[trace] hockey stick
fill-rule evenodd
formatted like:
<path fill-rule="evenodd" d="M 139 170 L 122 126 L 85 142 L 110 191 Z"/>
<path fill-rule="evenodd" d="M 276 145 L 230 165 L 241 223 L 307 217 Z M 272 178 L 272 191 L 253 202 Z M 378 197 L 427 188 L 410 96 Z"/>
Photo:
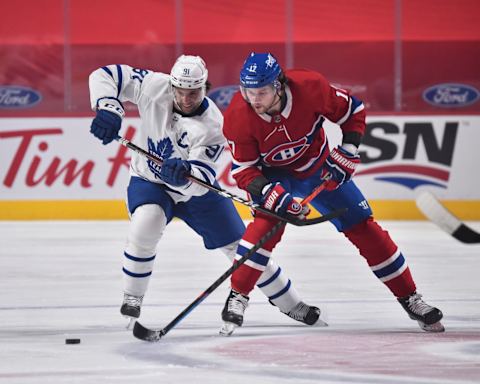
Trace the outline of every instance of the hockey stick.
<path fill-rule="evenodd" d="M 281 216 L 263 207 L 259 204 L 246 200 L 227 191 L 206 182 L 192 175 L 186 177 L 186 178 L 224 197 L 231 199 L 258 211 L 276 218 L 276 219 L 298 226 L 305 226 L 320 223 L 326 221 L 321 217 L 305 220 L 300 219 L 292 215 Z M 161 159 L 139 147 L 123 137 L 118 136 L 114 138 L 124 146 L 142 155 L 159 165 L 163 163 Z"/>
<path fill-rule="evenodd" d="M 136 320 L 133 330 L 133 335 L 137 338 L 146 341 L 153 342 L 157 342 L 164 336 L 182 320 L 194 309 L 201 303 L 217 288 L 237 269 L 242 265 L 260 248 L 282 228 L 287 224 L 283 221 L 279 221 L 276 225 L 260 239 L 256 244 L 225 272 L 211 285 L 203 292 L 177 316 L 168 324 L 163 329 L 151 329 L 144 326 Z M 302 201 L 302 205 L 306 205 L 312 200 L 324 189 L 324 185 L 322 184 L 315 188 L 313 192 Z M 346 209 L 342 209 L 323 215 L 324 221 L 332 219 L 346 212 Z"/>
<path fill-rule="evenodd" d="M 424 191 L 416 197 L 416 205 L 427 218 L 446 232 L 462 243 L 472 244 L 476 244 L 480 243 L 480 233 L 477 232 L 469 227 L 461 221 L 446 208 L 436 197 L 432 192 Z"/>

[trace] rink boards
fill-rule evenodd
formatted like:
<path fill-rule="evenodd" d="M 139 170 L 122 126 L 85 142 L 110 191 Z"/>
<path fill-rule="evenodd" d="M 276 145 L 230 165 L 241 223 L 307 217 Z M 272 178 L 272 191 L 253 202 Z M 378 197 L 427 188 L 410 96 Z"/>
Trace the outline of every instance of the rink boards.
<path fill-rule="evenodd" d="M 1 187 L 0 200 L 0 220 L 65 219 L 119 219 L 127 217 L 124 199 L 129 176 L 129 160 L 131 153 L 115 142 L 105 147 L 88 132 L 92 117 L 62 117 L 0 118 Z M 463 220 L 480 220 L 480 186 L 476 156 L 477 144 L 480 140 L 480 115 L 372 115 L 367 118 L 367 130 L 361 148 L 362 163 L 355 176 L 355 181 L 369 200 L 377 217 L 381 219 L 424 219 L 413 202 L 419 192 L 428 189 L 440 198 L 447 207 Z M 229 153 L 224 153 L 224 170 L 218 175 L 221 187 L 244 197 L 243 192 L 237 189 L 229 172 L 230 166 Z M 135 142 L 135 133 L 141 123 L 138 117 L 124 119 L 121 134 Z M 339 128 L 328 122 L 324 125 L 332 146 L 340 141 Z M 247 218 L 250 210 L 238 205 L 242 217 Z"/>

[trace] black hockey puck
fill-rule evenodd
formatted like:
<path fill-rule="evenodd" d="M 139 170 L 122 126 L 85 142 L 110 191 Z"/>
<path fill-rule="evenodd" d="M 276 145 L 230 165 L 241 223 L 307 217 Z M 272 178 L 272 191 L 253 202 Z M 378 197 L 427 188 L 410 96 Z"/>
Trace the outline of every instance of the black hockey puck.
<path fill-rule="evenodd" d="M 65 343 L 68 344 L 80 344 L 80 339 L 76 338 L 67 338 L 66 340 L 65 338 Z"/>

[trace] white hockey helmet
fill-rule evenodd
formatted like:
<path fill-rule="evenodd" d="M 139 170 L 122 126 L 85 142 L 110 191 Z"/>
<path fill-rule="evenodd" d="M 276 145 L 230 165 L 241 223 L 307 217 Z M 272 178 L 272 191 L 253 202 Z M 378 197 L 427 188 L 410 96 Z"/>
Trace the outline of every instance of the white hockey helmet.
<path fill-rule="evenodd" d="M 176 61 L 171 70 L 170 77 L 171 83 L 174 87 L 188 89 L 197 89 L 205 86 L 208 76 L 208 71 L 204 61 L 200 56 L 181 55 Z"/>

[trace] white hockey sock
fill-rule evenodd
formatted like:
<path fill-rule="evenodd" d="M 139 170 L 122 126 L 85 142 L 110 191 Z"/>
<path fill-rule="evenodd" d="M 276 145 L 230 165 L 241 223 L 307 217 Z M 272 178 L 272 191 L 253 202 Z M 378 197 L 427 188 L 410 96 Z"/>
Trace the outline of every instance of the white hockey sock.
<path fill-rule="evenodd" d="M 144 258 L 132 256 L 125 252 L 124 255 L 123 267 L 124 285 L 124 292 L 136 296 L 143 296 L 147 289 L 152 272 L 155 256 L 147 257 Z"/>
<path fill-rule="evenodd" d="M 283 272 L 280 266 L 279 267 L 271 257 L 266 269 L 261 276 L 257 283 L 257 285 L 261 290 L 282 312 L 287 313 L 296 305 L 301 301 L 299 294 L 292 285 L 290 280 Z"/>
<path fill-rule="evenodd" d="M 149 204 L 138 207 L 132 215 L 129 230 L 123 261 L 124 292 L 136 296 L 143 296 L 147 289 L 154 263 L 156 251 L 156 247 L 165 229 L 167 220 L 163 209 L 157 205 Z"/>
<path fill-rule="evenodd" d="M 257 285 L 260 289 L 282 312 L 287 313 L 296 305 L 301 301 L 300 297 L 296 289 L 292 286 L 291 282 L 285 275 L 281 269 L 272 258 L 270 258 L 265 270 L 260 277 L 257 283 Z M 219 249 L 233 262 L 238 244 L 237 241 Z"/>

